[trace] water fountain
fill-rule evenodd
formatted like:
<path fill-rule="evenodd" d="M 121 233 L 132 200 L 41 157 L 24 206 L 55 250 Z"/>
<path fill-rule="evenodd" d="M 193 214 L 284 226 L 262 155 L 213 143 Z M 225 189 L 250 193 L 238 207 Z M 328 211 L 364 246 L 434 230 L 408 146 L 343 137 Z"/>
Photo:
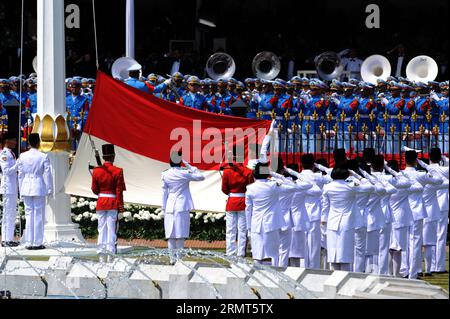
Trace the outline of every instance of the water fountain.
<path fill-rule="evenodd" d="M 68 242 L 55 248 L 50 244 L 48 249 L 26 256 L 22 246 L 14 248 L 2 248 L 0 255 L 0 290 L 5 297 L 10 293 L 10 298 L 92 298 L 105 299 L 109 298 L 182 299 L 275 299 L 352 298 L 448 298 L 448 292 L 440 288 L 419 280 L 411 280 L 367 274 L 293 267 L 277 268 L 265 265 L 255 264 L 249 259 L 227 256 L 221 252 L 187 249 L 183 250 L 183 258 L 178 260 L 174 265 L 169 265 L 169 252 L 165 249 L 143 248 L 128 249 L 116 255 L 112 263 L 99 263 L 95 251 L 95 245 L 81 244 L 74 248 L 72 243 Z M 62 247 L 72 246 L 72 250 L 68 250 Z"/>

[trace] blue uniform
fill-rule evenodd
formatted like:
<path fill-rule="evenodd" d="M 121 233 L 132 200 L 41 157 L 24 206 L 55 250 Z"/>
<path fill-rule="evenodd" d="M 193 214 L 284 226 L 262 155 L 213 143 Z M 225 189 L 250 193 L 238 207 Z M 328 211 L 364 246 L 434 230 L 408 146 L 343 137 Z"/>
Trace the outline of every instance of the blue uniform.
<path fill-rule="evenodd" d="M 195 93 L 187 92 L 186 94 L 182 96 L 180 103 L 181 104 L 188 107 L 194 108 L 200 110 L 206 110 L 208 107 L 205 97 L 199 93 Z"/>
<path fill-rule="evenodd" d="M 234 97 L 228 92 L 226 92 L 223 94 L 218 93 L 216 99 L 216 110 L 220 113 L 227 115 L 232 115 L 231 109 L 230 107 L 235 101 Z"/>
<path fill-rule="evenodd" d="M 30 113 L 33 114 L 37 113 L 37 94 L 36 92 L 28 95 L 26 105 L 30 109 Z"/>
<path fill-rule="evenodd" d="M 275 103 L 277 103 L 274 98 L 274 94 L 272 93 L 265 93 L 260 95 L 261 99 L 259 105 L 259 110 L 261 113 L 261 118 L 267 120 L 272 120 L 272 111 L 274 108 Z"/>
<path fill-rule="evenodd" d="M 178 98 L 176 94 L 172 91 L 171 90 L 167 92 L 163 95 L 163 97 L 164 99 L 172 102 L 176 102 Z M 181 98 L 186 92 L 186 91 L 184 87 L 179 87 L 177 88 L 176 89 L 178 94 Z"/>
<path fill-rule="evenodd" d="M 138 89 L 142 91 L 150 94 L 151 93 L 148 86 L 143 82 L 137 79 L 133 78 L 128 78 L 124 83 L 128 85 Z"/>
<path fill-rule="evenodd" d="M 83 128 L 86 119 L 88 115 L 89 107 L 89 101 L 85 96 L 79 95 L 75 96 L 71 95 L 66 98 L 66 109 L 70 114 L 69 128 L 73 129 L 75 128 L 81 131 Z M 83 117 L 81 117 L 81 112 L 84 112 Z"/>

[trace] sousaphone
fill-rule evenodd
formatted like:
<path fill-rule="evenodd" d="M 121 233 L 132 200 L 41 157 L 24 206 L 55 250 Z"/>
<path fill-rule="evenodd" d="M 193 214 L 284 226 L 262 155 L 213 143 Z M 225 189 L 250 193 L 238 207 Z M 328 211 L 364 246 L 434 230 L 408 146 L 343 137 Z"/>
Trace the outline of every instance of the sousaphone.
<path fill-rule="evenodd" d="M 278 56 L 271 52 L 268 51 L 264 51 L 257 54 L 254 58 L 252 62 L 252 69 L 254 74 L 257 78 L 267 80 L 271 80 L 277 77 L 281 69 L 281 64 Z"/>
<path fill-rule="evenodd" d="M 236 70 L 236 66 L 233 58 L 229 55 L 222 52 L 211 55 L 207 61 L 206 66 L 206 71 L 210 77 L 214 80 L 222 79 L 227 80 L 233 76 Z"/>
<path fill-rule="evenodd" d="M 124 81 L 129 78 L 129 73 L 128 69 L 133 65 L 135 64 L 139 64 L 137 61 L 129 57 L 121 57 L 114 61 L 114 62 L 111 68 L 111 73 L 113 77 L 113 78 L 117 79 L 121 81 Z"/>
<path fill-rule="evenodd" d="M 372 84 L 376 84 L 378 79 L 386 80 L 390 76 L 391 72 L 391 66 L 389 61 L 385 56 L 375 54 L 370 56 L 363 61 L 361 68 L 361 76 L 364 81 Z"/>
<path fill-rule="evenodd" d="M 406 74 L 408 79 L 412 81 L 427 83 L 429 81 L 433 81 L 437 77 L 438 73 L 438 66 L 434 59 L 428 56 L 424 55 L 420 55 L 410 60 L 406 68 Z"/>

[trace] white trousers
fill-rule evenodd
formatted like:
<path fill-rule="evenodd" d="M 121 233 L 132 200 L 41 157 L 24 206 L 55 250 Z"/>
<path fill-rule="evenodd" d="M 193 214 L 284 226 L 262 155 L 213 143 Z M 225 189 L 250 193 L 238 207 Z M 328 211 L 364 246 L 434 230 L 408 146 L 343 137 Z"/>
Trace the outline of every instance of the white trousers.
<path fill-rule="evenodd" d="M 437 242 L 435 248 L 433 246 L 432 262 L 431 271 L 442 272 L 446 270 L 446 241 L 448 225 L 448 218 L 449 210 L 445 211 L 441 211 L 441 215 L 438 222 L 437 233 Z"/>
<path fill-rule="evenodd" d="M 418 277 L 418 273 L 422 271 L 422 255 L 423 233 L 423 219 L 414 222 L 413 226 L 410 227 L 410 231 L 409 254 L 409 278 L 413 279 Z"/>
<path fill-rule="evenodd" d="M 184 245 L 185 241 L 184 239 L 177 239 L 172 238 L 168 239 L 168 246 L 170 261 L 172 262 L 176 260 L 174 259 L 178 259 L 182 258 L 182 254 L 180 250 L 184 249 Z"/>
<path fill-rule="evenodd" d="M 3 207 L 2 228 L 2 232 L 1 241 L 5 242 L 14 241 L 14 236 L 15 227 L 17 212 L 17 194 L 3 194 Z"/>
<path fill-rule="evenodd" d="M 44 234 L 45 208 L 45 196 L 23 196 L 23 200 L 25 208 L 26 227 L 25 232 L 25 245 L 37 247 L 43 244 Z"/>
<path fill-rule="evenodd" d="M 392 225 L 390 222 L 389 224 L 385 224 L 385 226 L 381 229 L 379 239 L 379 251 L 377 264 L 378 270 L 378 274 L 383 275 L 389 275 L 389 249 L 392 229 Z"/>
<path fill-rule="evenodd" d="M 287 267 L 289 262 L 289 255 L 292 238 L 292 232 L 291 228 L 287 228 L 286 230 L 280 230 L 280 238 L 279 257 L 279 261 L 278 266 L 281 267 Z"/>
<path fill-rule="evenodd" d="M 366 265 L 366 257 L 365 259 L 366 253 L 366 246 L 367 232 L 367 228 L 365 227 L 360 227 L 362 228 L 355 229 L 355 239 L 354 254 L 354 258 L 353 271 L 362 273 L 365 271 Z"/>
<path fill-rule="evenodd" d="M 102 211 L 97 211 L 98 217 L 98 250 L 97 248 L 98 253 L 107 253 L 116 254 L 116 241 L 117 237 L 116 232 L 116 223 L 118 214 L 117 210 L 104 210 Z"/>
<path fill-rule="evenodd" d="M 246 252 L 247 234 L 246 220 L 246 216 L 244 211 L 237 211 L 235 212 L 226 212 L 226 254 L 230 256 L 231 255 L 236 255 L 240 257 L 245 257 Z"/>
<path fill-rule="evenodd" d="M 307 234 L 306 241 L 307 239 L 307 250 L 306 252 L 307 258 L 305 258 L 306 263 L 305 267 L 308 268 L 320 269 L 320 263 L 321 241 L 321 235 L 320 220 L 310 222 L 310 228 Z"/>

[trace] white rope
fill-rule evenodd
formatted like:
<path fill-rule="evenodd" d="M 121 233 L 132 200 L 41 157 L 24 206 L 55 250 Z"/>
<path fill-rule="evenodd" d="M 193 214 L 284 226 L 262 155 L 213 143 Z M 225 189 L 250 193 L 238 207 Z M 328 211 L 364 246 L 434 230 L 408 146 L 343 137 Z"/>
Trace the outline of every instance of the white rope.
<path fill-rule="evenodd" d="M 24 10 L 24 0 L 22 0 L 21 11 L 21 28 L 20 33 L 21 31 L 20 54 L 20 69 L 19 73 L 20 79 L 19 102 L 19 118 L 18 143 L 18 154 L 20 157 L 21 149 L 21 123 L 22 101 L 23 81 L 22 77 L 23 67 L 23 38 Z"/>
<path fill-rule="evenodd" d="M 99 65 L 98 50 L 97 33 L 96 23 L 95 6 L 95 0 L 92 0 L 93 13 L 93 17 L 94 35 L 95 46 L 96 58 L 96 64 L 97 70 L 99 69 Z"/>

